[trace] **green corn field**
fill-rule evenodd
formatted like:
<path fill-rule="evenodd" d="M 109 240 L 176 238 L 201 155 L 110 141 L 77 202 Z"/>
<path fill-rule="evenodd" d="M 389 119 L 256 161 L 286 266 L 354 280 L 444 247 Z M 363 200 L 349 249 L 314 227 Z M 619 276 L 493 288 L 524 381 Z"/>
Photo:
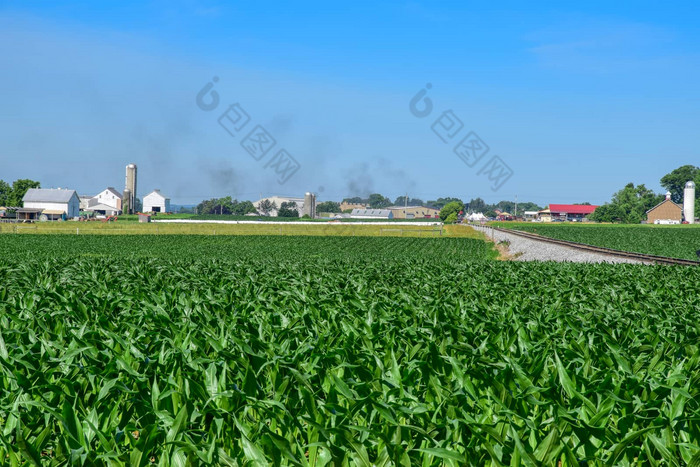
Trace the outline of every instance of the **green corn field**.
<path fill-rule="evenodd" d="M 265 465 L 337 466 L 538 465 L 700 465 L 700 269 L 657 266 L 499 262 L 487 243 L 471 238 L 397 238 L 3 235 L 0 239 L 0 460 L 5 465 Z"/>

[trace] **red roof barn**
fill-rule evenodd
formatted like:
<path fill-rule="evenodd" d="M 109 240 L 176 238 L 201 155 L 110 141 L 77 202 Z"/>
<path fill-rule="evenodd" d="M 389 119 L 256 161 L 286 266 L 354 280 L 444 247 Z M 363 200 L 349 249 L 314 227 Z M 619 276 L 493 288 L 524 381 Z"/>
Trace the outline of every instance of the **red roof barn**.
<path fill-rule="evenodd" d="M 557 218 L 564 220 L 565 219 L 571 221 L 579 221 L 593 213 L 598 206 L 594 205 L 561 204 L 550 204 L 549 208 L 553 220 Z"/>

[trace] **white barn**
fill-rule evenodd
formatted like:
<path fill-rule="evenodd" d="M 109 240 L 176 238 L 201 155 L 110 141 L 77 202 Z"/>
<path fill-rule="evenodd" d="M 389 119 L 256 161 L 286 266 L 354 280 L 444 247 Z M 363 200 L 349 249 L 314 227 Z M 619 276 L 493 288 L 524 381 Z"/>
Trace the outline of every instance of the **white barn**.
<path fill-rule="evenodd" d="M 170 212 L 170 198 L 168 198 L 161 193 L 159 189 L 156 189 L 144 197 L 143 202 L 143 212 Z"/>
<path fill-rule="evenodd" d="M 112 187 L 108 187 L 93 198 L 97 200 L 97 204 L 102 204 L 113 208 L 117 211 L 121 211 L 122 198 L 122 194 Z"/>
<path fill-rule="evenodd" d="M 79 198 L 75 190 L 63 189 L 49 189 L 33 188 L 28 190 L 23 199 L 23 208 L 30 209 L 41 210 L 41 214 L 45 215 L 49 218 L 58 218 L 65 214 L 67 218 L 79 217 L 80 203 Z"/>
<path fill-rule="evenodd" d="M 114 187 L 109 187 L 88 200 L 87 207 L 80 207 L 85 211 L 91 211 L 95 213 L 102 214 L 110 216 L 119 214 L 121 212 L 122 200 L 122 195 Z"/>
<path fill-rule="evenodd" d="M 254 206 L 260 215 L 265 215 L 260 209 L 260 204 L 266 200 L 271 202 L 275 204 L 275 209 L 271 210 L 268 215 L 274 217 L 278 216 L 278 211 L 281 207 L 282 203 L 286 202 L 288 203 L 290 202 L 295 203 L 297 212 L 298 212 L 300 217 L 303 215 L 304 209 L 304 198 L 293 197 L 289 197 L 277 196 L 275 195 L 253 202 Z"/>

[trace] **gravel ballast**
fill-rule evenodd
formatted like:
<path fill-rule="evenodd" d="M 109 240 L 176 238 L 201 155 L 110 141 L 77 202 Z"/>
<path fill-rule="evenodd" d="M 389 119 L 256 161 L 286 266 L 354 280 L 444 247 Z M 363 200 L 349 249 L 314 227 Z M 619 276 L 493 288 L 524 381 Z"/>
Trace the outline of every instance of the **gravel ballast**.
<path fill-rule="evenodd" d="M 626 263 L 647 264 L 643 261 L 629 258 L 616 257 L 578 249 L 522 237 L 516 235 L 494 230 L 490 228 L 481 226 L 471 226 L 476 230 L 483 232 L 490 240 L 492 236 L 495 243 L 506 241 L 510 243 L 507 247 L 509 254 L 517 261 L 546 261 L 569 262 L 592 263 Z"/>

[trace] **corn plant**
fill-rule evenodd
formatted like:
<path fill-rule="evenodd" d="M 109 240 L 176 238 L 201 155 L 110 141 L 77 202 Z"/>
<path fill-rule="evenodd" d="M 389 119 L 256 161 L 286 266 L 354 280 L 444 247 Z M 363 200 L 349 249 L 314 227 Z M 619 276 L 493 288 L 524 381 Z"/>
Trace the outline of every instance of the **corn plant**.
<path fill-rule="evenodd" d="M 0 266 L 0 459 L 6 465 L 292 465 L 311 466 L 422 465 L 696 465 L 700 459 L 700 301 L 697 269 L 630 265 L 535 264 L 488 261 L 489 249 L 472 240 L 278 238 L 230 239 L 191 236 L 179 238 L 132 238 L 135 244 L 113 238 L 44 237 L 31 255 L 6 259 Z"/>

